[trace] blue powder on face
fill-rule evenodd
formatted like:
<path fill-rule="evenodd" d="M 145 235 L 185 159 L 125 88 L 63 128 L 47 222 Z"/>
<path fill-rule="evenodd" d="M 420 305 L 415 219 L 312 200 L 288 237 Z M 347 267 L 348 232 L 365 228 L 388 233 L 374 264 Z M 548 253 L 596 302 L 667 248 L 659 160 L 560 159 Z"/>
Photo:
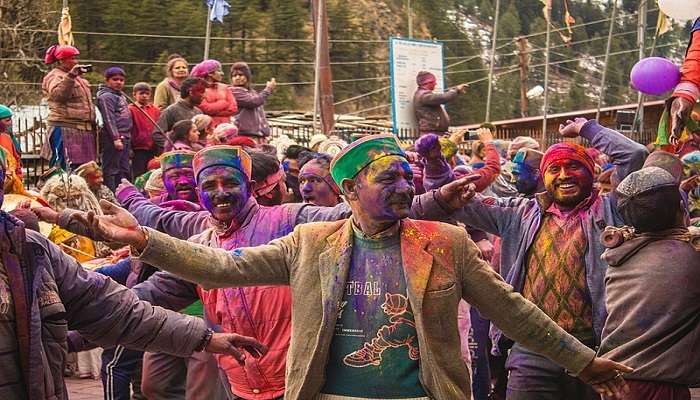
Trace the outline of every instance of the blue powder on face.
<path fill-rule="evenodd" d="M 239 248 L 232 250 L 232 254 L 235 256 L 239 257 L 242 256 L 243 250 Z"/>

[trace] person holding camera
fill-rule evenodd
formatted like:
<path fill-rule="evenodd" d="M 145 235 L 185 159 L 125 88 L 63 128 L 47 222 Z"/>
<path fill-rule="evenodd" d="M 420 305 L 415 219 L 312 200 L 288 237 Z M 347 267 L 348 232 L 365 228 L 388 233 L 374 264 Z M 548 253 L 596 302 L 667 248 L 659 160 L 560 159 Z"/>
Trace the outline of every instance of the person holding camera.
<path fill-rule="evenodd" d="M 467 89 L 467 84 L 461 84 L 443 93 L 434 93 L 437 82 L 435 75 L 427 71 L 420 71 L 416 78 L 418 87 L 414 95 L 413 103 L 415 115 L 420 135 L 433 133 L 439 136 L 447 135 L 450 124 L 449 117 L 443 105 L 455 100 L 459 95 L 465 93 Z"/>
<path fill-rule="evenodd" d="M 92 101 L 89 82 L 80 75 L 92 71 L 92 65 L 79 65 L 77 57 L 80 53 L 78 49 L 69 45 L 53 45 L 46 52 L 44 64 L 56 66 L 43 78 L 42 89 L 44 96 L 48 100 L 49 110 L 47 134 L 42 147 L 41 156 L 48 160 L 51 167 L 57 165 L 64 169 L 70 165 L 73 169 L 87 162 L 96 160 L 95 108 Z"/>

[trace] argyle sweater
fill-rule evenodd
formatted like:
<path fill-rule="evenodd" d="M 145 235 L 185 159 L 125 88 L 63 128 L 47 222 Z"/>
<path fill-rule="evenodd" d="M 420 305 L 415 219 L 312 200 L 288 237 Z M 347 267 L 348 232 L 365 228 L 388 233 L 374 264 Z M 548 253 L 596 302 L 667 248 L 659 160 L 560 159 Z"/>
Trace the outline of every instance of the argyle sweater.
<path fill-rule="evenodd" d="M 587 289 L 584 258 L 587 246 L 586 238 L 579 218 L 574 215 L 567 217 L 548 212 L 543 217 L 542 223 L 528 254 L 527 273 L 523 290 L 523 296 L 535 304 L 566 331 L 585 343 L 590 343 L 593 339 L 591 300 Z"/>

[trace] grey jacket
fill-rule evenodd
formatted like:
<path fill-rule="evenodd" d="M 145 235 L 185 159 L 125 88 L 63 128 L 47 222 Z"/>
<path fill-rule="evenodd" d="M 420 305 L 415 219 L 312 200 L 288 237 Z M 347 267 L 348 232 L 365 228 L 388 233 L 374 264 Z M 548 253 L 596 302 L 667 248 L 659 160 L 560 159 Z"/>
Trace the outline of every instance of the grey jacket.
<path fill-rule="evenodd" d="M 605 279 L 606 303 L 608 314 L 599 351 L 603 356 L 634 368 L 634 372 L 625 375 L 631 379 L 695 386 L 700 385 L 700 357 L 697 351 L 700 345 L 700 251 L 689 244 L 690 236 L 686 229 L 665 232 L 654 236 L 644 235 L 625 242 L 617 248 L 608 249 L 602 256 L 609 265 Z M 687 235 L 688 239 L 680 238 Z"/>
<path fill-rule="evenodd" d="M 442 94 L 438 94 L 426 89 L 417 88 L 413 100 L 414 112 L 420 133 L 437 132 L 447 132 L 450 125 L 449 117 L 443 106 L 457 98 L 460 93 L 455 89 L 451 89 Z"/>
<path fill-rule="evenodd" d="M 0 215 L 0 244 L 3 262 L 9 277 L 17 319 L 16 327 L 22 373 L 28 400 L 62 400 L 68 398 L 63 378 L 63 368 L 67 351 L 67 329 L 79 331 L 90 342 L 106 347 L 121 344 L 134 349 L 168 353 L 179 356 L 189 356 L 200 344 L 207 330 L 202 320 L 168 311 L 139 300 L 131 291 L 103 275 L 85 270 L 75 261 L 39 233 L 25 230 L 22 222 L 3 212 Z"/>
<path fill-rule="evenodd" d="M 539 230 L 543 214 L 553 202 L 546 193 L 541 193 L 533 199 L 519 198 L 496 198 L 477 195 L 455 218 L 468 226 L 501 236 L 501 276 L 518 291 L 523 290 L 527 269 L 527 257 L 531 246 Z M 598 238 L 606 226 L 619 226 L 623 223 L 616 209 L 616 200 L 612 194 L 599 196 L 585 212 L 582 222 L 588 245 L 585 256 L 587 286 L 592 303 L 593 313 L 593 326 L 596 342 L 599 343 L 606 316 L 605 304 L 604 281 L 607 264 L 600 259 L 605 249 Z M 596 121 L 590 120 L 581 131 L 579 135 L 589 140 L 592 146 L 611 157 L 612 162 L 616 165 L 620 180 L 641 167 L 647 154 L 646 148 L 617 132 L 599 125 Z M 494 339 L 498 340 L 502 334 L 497 332 Z"/>
<path fill-rule="evenodd" d="M 272 93 L 268 89 L 264 89 L 259 93 L 251 88 L 236 86 L 232 86 L 230 89 L 236 101 L 238 108 L 235 118 L 238 129 L 240 134 L 252 136 L 260 136 L 267 137 L 270 133 L 269 127 L 263 107 L 267 98 Z"/>

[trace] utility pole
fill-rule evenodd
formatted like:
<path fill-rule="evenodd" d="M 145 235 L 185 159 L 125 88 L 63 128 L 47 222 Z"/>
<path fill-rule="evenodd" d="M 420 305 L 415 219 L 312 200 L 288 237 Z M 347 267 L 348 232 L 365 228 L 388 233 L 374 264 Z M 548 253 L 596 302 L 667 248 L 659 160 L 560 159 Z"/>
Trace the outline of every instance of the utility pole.
<path fill-rule="evenodd" d="M 526 117 L 528 114 L 528 109 L 529 107 L 527 95 L 527 55 L 526 55 L 528 40 L 524 37 L 518 37 L 517 40 L 519 52 L 520 81 L 520 101 L 521 117 Z"/>
<path fill-rule="evenodd" d="M 544 95 L 543 106 L 543 118 L 541 138 L 541 144 L 542 148 L 546 148 L 547 117 L 548 111 L 548 94 L 549 74 L 551 31 L 551 8 L 552 10 L 551 0 L 546 0 L 546 5 L 544 10 L 547 27 L 546 32 L 545 59 Z"/>
<path fill-rule="evenodd" d="M 611 48 L 612 37 L 614 30 L 616 22 L 617 8 L 617 0 L 610 0 L 612 8 L 611 12 L 609 29 L 607 41 L 606 50 L 602 74 L 596 113 L 596 120 L 600 120 L 600 112 L 605 94 L 606 87 L 607 73 L 609 59 Z"/>
<path fill-rule="evenodd" d="M 314 129 L 317 129 L 316 118 L 317 112 L 320 117 L 320 131 L 328 136 L 333 129 L 335 123 L 334 114 L 332 78 L 330 62 L 328 28 L 326 0 L 313 0 L 312 5 L 315 24 L 314 25 L 316 41 L 316 63 L 315 77 L 316 83 L 315 87 L 314 112 Z"/>
<path fill-rule="evenodd" d="M 641 0 L 638 15 L 638 36 L 639 56 L 639 60 L 642 60 L 645 56 L 646 27 L 647 19 L 647 0 Z M 638 126 L 638 131 L 640 135 L 643 133 L 644 125 L 644 96 L 642 92 L 638 92 L 638 103 L 633 124 L 633 132 L 634 130 L 634 126 Z"/>
<path fill-rule="evenodd" d="M 208 6 L 207 21 L 205 39 L 204 51 L 203 60 L 207 60 L 209 57 L 210 46 L 211 36 L 211 24 L 212 26 L 211 16 L 212 8 Z"/>
<path fill-rule="evenodd" d="M 318 116 L 320 112 L 320 75 L 319 70 L 320 70 L 322 29 L 321 28 L 321 23 L 323 12 L 323 0 L 317 0 L 315 4 L 315 31 L 315 71 L 314 100 L 313 127 L 314 134 L 318 132 Z"/>
<path fill-rule="evenodd" d="M 485 122 L 490 122 L 491 101 L 494 79 L 494 72 L 495 56 L 497 39 L 498 31 L 498 25 L 500 6 L 500 0 L 496 0 L 495 5 L 494 22 L 492 36 L 492 44 L 490 57 L 489 76 L 488 85 L 487 100 L 485 118 Z"/>
<path fill-rule="evenodd" d="M 407 0 L 408 4 L 407 3 L 408 13 L 408 35 L 409 39 L 414 37 L 413 36 L 413 19 L 412 4 L 412 0 Z"/>

